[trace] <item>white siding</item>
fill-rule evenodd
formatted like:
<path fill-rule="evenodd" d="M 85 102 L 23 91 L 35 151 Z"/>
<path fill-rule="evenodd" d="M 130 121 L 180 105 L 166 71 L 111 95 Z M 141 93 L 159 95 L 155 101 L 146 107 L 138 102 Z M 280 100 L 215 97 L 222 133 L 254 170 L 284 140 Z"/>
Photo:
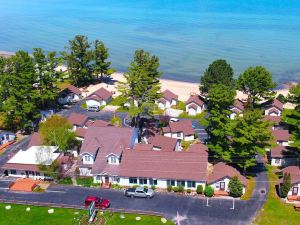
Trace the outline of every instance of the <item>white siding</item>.
<path fill-rule="evenodd" d="M 292 196 L 292 193 L 293 187 L 298 187 L 298 191 L 297 196 L 300 196 L 300 183 L 296 184 L 294 184 L 288 193 L 288 196 Z"/>
<path fill-rule="evenodd" d="M 82 160 L 83 164 L 92 165 L 94 162 L 93 156 L 87 153 L 83 153 L 82 156 Z"/>
<path fill-rule="evenodd" d="M 91 169 L 89 168 L 79 168 L 80 174 L 80 176 L 92 176 L 91 171 Z"/>
<path fill-rule="evenodd" d="M 12 177 L 23 178 L 27 177 L 31 178 L 36 179 L 41 179 L 48 178 L 50 177 L 46 177 L 45 178 L 44 173 L 37 174 L 37 173 L 32 171 L 30 174 L 28 172 L 28 176 L 27 176 L 25 171 L 23 170 L 7 170 L 8 172 L 8 176 Z M 15 171 L 15 173 L 13 172 L 12 174 L 12 171 Z"/>
<path fill-rule="evenodd" d="M 225 190 L 223 191 L 229 192 L 228 183 L 229 185 L 230 179 L 231 178 L 228 177 L 224 178 L 215 182 L 209 185 L 213 187 L 213 189 L 219 191 L 220 189 L 220 182 L 224 182 L 225 184 Z M 245 192 L 245 188 L 243 188 L 243 195 Z"/>
<path fill-rule="evenodd" d="M 280 110 L 275 107 L 271 107 L 271 108 L 265 110 L 265 115 L 274 116 L 281 116 L 281 110 Z M 270 111 L 274 111 L 275 109 L 276 113 L 274 112 L 270 113 Z"/>

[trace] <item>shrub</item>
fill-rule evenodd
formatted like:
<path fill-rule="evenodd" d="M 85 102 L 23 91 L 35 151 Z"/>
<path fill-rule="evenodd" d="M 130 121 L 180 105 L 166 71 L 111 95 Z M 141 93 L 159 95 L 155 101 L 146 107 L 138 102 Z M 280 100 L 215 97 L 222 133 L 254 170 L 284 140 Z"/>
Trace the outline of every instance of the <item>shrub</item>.
<path fill-rule="evenodd" d="M 196 193 L 199 194 L 203 194 L 203 186 L 201 185 L 197 185 Z"/>
<path fill-rule="evenodd" d="M 122 187 L 118 184 L 112 184 L 111 188 L 113 189 L 120 190 Z"/>
<path fill-rule="evenodd" d="M 155 184 L 154 186 L 153 184 L 151 187 L 152 190 L 155 190 L 156 188 Z"/>
<path fill-rule="evenodd" d="M 148 189 L 148 186 L 146 185 L 143 187 L 146 189 Z"/>
<path fill-rule="evenodd" d="M 189 195 L 191 193 L 191 189 L 187 189 L 186 193 L 187 192 Z"/>
<path fill-rule="evenodd" d="M 63 184 L 68 185 L 69 184 L 73 184 L 71 177 L 66 177 L 64 178 L 59 180 L 58 182 L 59 184 Z"/>
<path fill-rule="evenodd" d="M 283 197 L 283 198 L 287 197 L 287 195 L 289 191 L 290 190 L 292 185 L 291 184 L 291 177 L 289 173 L 287 174 L 288 173 L 284 173 L 282 186 L 281 187 L 281 197 Z"/>
<path fill-rule="evenodd" d="M 179 187 L 173 187 L 173 190 L 174 192 L 178 192 L 179 191 Z"/>
<path fill-rule="evenodd" d="M 184 192 L 184 187 L 183 186 L 179 186 L 178 188 L 178 192 Z"/>
<path fill-rule="evenodd" d="M 131 186 L 134 188 L 141 187 L 139 185 L 135 185 Z"/>
<path fill-rule="evenodd" d="M 237 176 L 235 176 L 231 178 L 229 182 L 228 186 L 230 193 L 229 191 L 230 196 L 235 197 L 241 197 L 243 193 L 243 186 L 241 182 L 240 181 Z"/>
<path fill-rule="evenodd" d="M 117 116 L 113 116 L 110 121 L 111 124 L 118 127 L 122 127 L 122 118 L 121 118 Z"/>
<path fill-rule="evenodd" d="M 167 191 L 170 192 L 172 191 L 172 186 L 168 185 L 170 186 L 167 186 Z"/>
<path fill-rule="evenodd" d="M 206 186 L 204 192 L 205 196 L 208 197 L 212 197 L 214 193 L 214 190 L 211 186 L 207 185 Z"/>
<path fill-rule="evenodd" d="M 77 184 L 81 186 L 88 187 L 92 186 L 93 182 L 93 178 L 91 177 L 78 177 L 76 180 Z"/>

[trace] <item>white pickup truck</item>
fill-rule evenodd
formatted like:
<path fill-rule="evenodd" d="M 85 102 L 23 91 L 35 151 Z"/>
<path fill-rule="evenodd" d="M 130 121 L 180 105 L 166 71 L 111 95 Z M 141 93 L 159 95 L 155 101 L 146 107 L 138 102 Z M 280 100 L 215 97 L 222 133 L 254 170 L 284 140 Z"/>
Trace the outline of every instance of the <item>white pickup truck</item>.
<path fill-rule="evenodd" d="M 154 195 L 154 191 L 151 189 L 146 188 L 142 187 L 139 187 L 135 188 L 128 188 L 124 190 L 124 194 L 125 196 L 133 198 L 133 197 L 137 197 L 152 198 Z"/>

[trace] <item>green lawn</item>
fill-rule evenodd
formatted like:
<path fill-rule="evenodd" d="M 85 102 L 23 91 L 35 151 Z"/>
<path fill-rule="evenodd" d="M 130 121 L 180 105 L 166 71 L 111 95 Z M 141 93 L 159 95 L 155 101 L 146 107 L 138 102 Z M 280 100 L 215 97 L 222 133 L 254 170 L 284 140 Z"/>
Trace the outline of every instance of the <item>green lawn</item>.
<path fill-rule="evenodd" d="M 266 202 L 262 208 L 258 216 L 254 222 L 254 224 L 265 225 L 298 225 L 300 222 L 300 212 L 294 210 L 293 205 L 282 203 L 276 193 L 275 186 L 276 183 L 278 179 L 277 175 L 274 173 L 275 169 L 276 168 L 268 167 L 268 173 L 270 184 L 270 192 L 268 198 Z"/>
<path fill-rule="evenodd" d="M 54 208 L 54 213 L 49 215 L 48 211 L 49 207 L 40 207 L 20 205 L 8 204 L 4 204 L 0 203 L 0 225 L 51 225 L 71 225 L 78 224 L 78 222 L 82 216 L 87 214 L 86 210 L 65 209 L 59 208 Z M 159 225 L 163 224 L 160 217 L 143 215 L 128 214 L 124 214 L 124 218 L 120 218 L 120 213 L 104 213 L 105 217 L 107 221 L 106 225 L 155 225 Z M 4 206 L 11 205 L 11 209 L 7 210 Z M 169 225 L 173 224 L 170 220 L 165 225 Z M 141 217 L 141 221 L 138 221 L 134 218 Z M 31 211 L 25 211 L 29 207 Z"/>

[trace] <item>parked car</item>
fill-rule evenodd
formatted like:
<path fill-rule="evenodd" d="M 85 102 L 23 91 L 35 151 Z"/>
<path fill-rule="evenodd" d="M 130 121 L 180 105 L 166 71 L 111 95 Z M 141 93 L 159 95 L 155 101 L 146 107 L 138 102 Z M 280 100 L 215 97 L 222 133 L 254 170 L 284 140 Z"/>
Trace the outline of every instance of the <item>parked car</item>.
<path fill-rule="evenodd" d="M 171 119 L 170 117 L 170 122 L 178 122 L 180 120 L 178 118 L 172 117 Z"/>
<path fill-rule="evenodd" d="M 128 188 L 124 190 L 124 194 L 125 196 L 133 198 L 133 197 L 137 197 L 152 198 L 154 195 L 154 191 L 151 189 L 146 188 L 142 187 L 139 187 L 135 188 Z"/>
<path fill-rule="evenodd" d="M 87 196 L 85 200 L 85 207 L 88 207 L 94 200 L 95 204 L 95 208 L 101 208 L 101 209 L 105 208 L 109 208 L 110 206 L 110 201 L 108 199 L 104 199 L 101 197 L 91 196 Z"/>

